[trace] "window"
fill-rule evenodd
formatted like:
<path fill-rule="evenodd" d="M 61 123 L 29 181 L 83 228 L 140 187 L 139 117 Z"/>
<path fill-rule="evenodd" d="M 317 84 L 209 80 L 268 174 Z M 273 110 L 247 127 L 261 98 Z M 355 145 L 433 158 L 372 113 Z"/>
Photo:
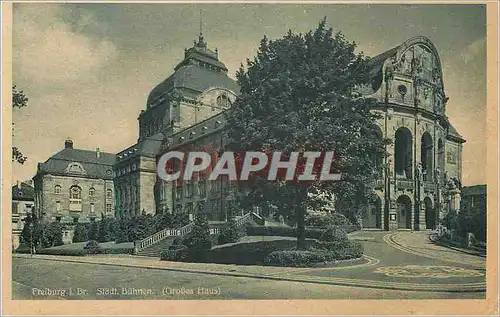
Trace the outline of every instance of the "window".
<path fill-rule="evenodd" d="M 194 184 L 191 182 L 185 184 L 185 196 L 188 197 L 192 197 L 193 195 L 193 190 Z"/>
<path fill-rule="evenodd" d="M 54 188 L 54 194 L 60 194 L 61 192 L 61 187 L 60 185 L 56 185 Z"/>
<path fill-rule="evenodd" d="M 111 189 L 107 189 L 106 194 L 107 199 L 112 199 L 112 191 Z"/>
<path fill-rule="evenodd" d="M 188 214 L 192 214 L 193 212 L 193 203 L 191 202 L 189 203 L 187 203 L 186 206 L 186 211 Z"/>
<path fill-rule="evenodd" d="M 89 189 L 89 195 L 90 197 L 94 197 L 95 195 L 95 190 L 93 187 Z"/>
<path fill-rule="evenodd" d="M 76 200 L 81 202 L 81 188 L 77 186 L 72 186 L 70 189 L 70 200 Z"/>
<path fill-rule="evenodd" d="M 471 207 L 475 207 L 475 201 L 474 196 L 471 196 Z"/>
<path fill-rule="evenodd" d="M 60 212 L 61 208 L 61 202 L 60 201 L 56 201 L 56 211 L 59 212 Z"/>
<path fill-rule="evenodd" d="M 112 205 L 110 204 L 106 204 L 106 213 L 109 214 L 112 212 Z"/>
<path fill-rule="evenodd" d="M 96 204 L 92 203 L 90 205 L 90 213 L 95 213 L 95 205 Z"/>
<path fill-rule="evenodd" d="M 206 182 L 205 180 L 201 180 L 198 182 L 199 192 L 199 193 L 202 198 L 206 197 Z"/>
<path fill-rule="evenodd" d="M 224 94 L 217 97 L 217 106 L 221 108 L 227 108 L 230 104 L 230 103 L 229 99 L 227 95 Z"/>

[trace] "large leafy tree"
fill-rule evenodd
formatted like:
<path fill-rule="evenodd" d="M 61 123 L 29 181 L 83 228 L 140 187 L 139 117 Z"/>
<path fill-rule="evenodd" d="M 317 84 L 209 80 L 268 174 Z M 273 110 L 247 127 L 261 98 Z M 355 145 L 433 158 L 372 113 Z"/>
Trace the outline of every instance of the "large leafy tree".
<path fill-rule="evenodd" d="M 21 108 L 26 107 L 28 103 L 28 99 L 24 93 L 23 90 L 18 90 L 16 86 L 14 85 L 12 89 L 12 107 L 15 108 Z M 23 155 L 23 153 L 16 146 L 12 146 L 12 161 L 15 162 L 22 164 L 27 160 L 27 157 Z"/>
<path fill-rule="evenodd" d="M 308 207 L 315 208 L 324 204 L 326 200 L 317 198 L 319 193 L 334 194 L 346 209 L 358 209 L 365 204 L 371 191 L 369 185 L 375 178 L 373 154 L 383 152 L 383 142 L 377 134 L 376 115 L 369 111 L 375 101 L 360 96 L 357 92 L 359 87 L 368 84 L 367 58 L 355 52 L 356 44 L 348 42 L 341 33 L 334 34 L 323 19 L 316 29 L 305 34 L 295 34 L 290 31 L 280 39 L 274 40 L 262 39 L 258 52 L 253 60 L 247 60 L 246 70 L 242 65 L 236 76 L 241 89 L 239 97 L 226 113 L 227 119 L 228 149 L 237 152 L 261 150 L 268 152 L 280 151 L 286 154 L 295 151 L 335 151 L 336 157 L 331 169 L 342 174 L 341 181 L 288 182 L 281 178 L 274 182 L 267 181 L 264 175 L 254 174 L 247 184 L 248 196 L 243 196 L 242 203 L 268 204 L 297 222 L 298 248 L 303 248 L 305 243 L 304 228 L 304 218 Z M 304 167 L 302 159 L 298 170 Z"/>

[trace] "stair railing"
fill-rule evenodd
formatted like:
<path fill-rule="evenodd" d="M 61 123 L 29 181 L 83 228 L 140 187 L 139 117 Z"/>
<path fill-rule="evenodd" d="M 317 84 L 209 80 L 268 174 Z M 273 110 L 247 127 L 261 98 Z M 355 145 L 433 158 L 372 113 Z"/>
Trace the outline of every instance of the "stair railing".
<path fill-rule="evenodd" d="M 188 234 L 192 229 L 194 225 L 194 222 L 190 222 L 190 223 L 180 228 L 176 229 L 164 229 L 156 233 L 141 240 L 134 241 L 134 253 L 136 254 L 141 251 L 162 241 L 170 237 L 182 237 Z M 251 212 L 244 215 L 236 220 L 236 224 L 239 228 L 241 226 L 253 217 L 258 215 L 252 212 Z M 210 234 L 218 234 L 220 231 L 220 227 L 210 228 Z"/>

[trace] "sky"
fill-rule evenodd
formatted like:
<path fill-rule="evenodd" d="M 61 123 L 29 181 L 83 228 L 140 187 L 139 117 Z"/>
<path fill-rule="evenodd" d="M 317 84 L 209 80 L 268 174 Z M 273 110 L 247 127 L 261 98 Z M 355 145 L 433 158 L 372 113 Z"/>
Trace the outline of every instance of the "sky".
<path fill-rule="evenodd" d="M 369 56 L 374 56 L 400 44 L 410 37 L 421 35 L 429 38 L 436 46 L 442 62 L 445 91 L 450 98 L 447 107 L 447 115 L 460 134 L 465 137 L 463 160 L 463 185 L 486 184 L 486 11 L 483 5 L 409 5 L 329 4 L 313 5 L 267 4 L 63 4 L 15 3 L 13 14 L 13 83 L 29 97 L 28 107 L 13 110 L 14 133 L 13 142 L 29 159 L 24 165 L 13 164 L 12 181 L 30 179 L 35 175 L 38 162 L 43 162 L 64 147 L 64 140 L 69 137 L 75 142 L 73 147 L 115 153 L 135 143 L 138 137 L 138 114 L 145 108 L 148 92 L 172 73 L 175 66 L 182 60 L 185 48 L 189 48 L 198 37 L 200 26 L 200 8 L 203 13 L 202 26 L 205 40 L 211 49 L 218 48 L 220 60 L 229 68 L 229 76 L 233 77 L 241 62 L 255 55 L 261 38 L 265 35 L 270 39 L 282 37 L 289 29 L 298 33 L 314 29 L 322 18 L 326 16 L 328 25 L 336 31 L 341 31 L 349 41 L 356 41 L 359 51 Z"/>

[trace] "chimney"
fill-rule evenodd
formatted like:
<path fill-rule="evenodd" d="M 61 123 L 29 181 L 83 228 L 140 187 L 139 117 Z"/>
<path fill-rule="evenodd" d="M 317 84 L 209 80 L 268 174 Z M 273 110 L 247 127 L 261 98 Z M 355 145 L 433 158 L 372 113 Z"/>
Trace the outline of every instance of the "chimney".
<path fill-rule="evenodd" d="M 96 148 L 96 157 L 99 158 L 100 158 L 101 154 L 100 152 L 100 148 Z"/>
<path fill-rule="evenodd" d="M 73 149 L 73 141 L 71 139 L 67 139 L 65 142 L 65 149 Z"/>

